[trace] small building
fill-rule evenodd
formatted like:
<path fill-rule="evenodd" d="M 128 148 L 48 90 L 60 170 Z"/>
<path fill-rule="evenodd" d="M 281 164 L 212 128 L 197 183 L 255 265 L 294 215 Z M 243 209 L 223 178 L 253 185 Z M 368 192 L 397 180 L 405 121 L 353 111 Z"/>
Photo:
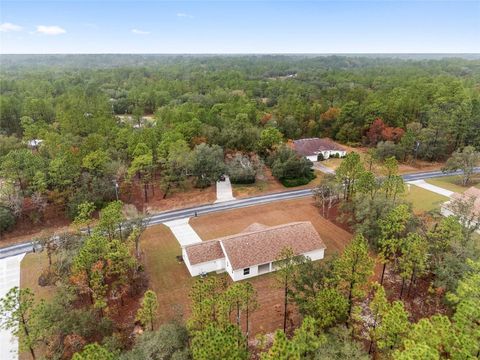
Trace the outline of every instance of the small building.
<path fill-rule="evenodd" d="M 455 211 L 452 206 L 452 203 L 458 200 L 468 202 L 472 202 L 472 214 L 471 218 L 473 223 L 470 225 L 476 225 L 480 218 L 480 189 L 475 187 L 471 187 L 462 194 L 455 193 L 451 196 L 451 200 L 448 201 L 442 204 L 440 211 L 442 215 L 446 217 L 451 216 L 456 216 Z M 480 233 L 480 229 L 478 232 Z"/>
<path fill-rule="evenodd" d="M 305 157 L 313 162 L 318 160 L 319 154 L 322 154 L 324 159 L 327 159 L 333 155 L 338 155 L 338 157 L 344 157 L 346 154 L 346 150 L 340 145 L 335 142 L 329 138 L 307 138 L 303 139 L 293 140 L 293 149 L 301 156 Z"/>
<path fill-rule="evenodd" d="M 277 270 L 275 264 L 279 254 L 283 249 L 288 247 L 292 249 L 295 255 L 302 255 L 313 260 L 323 259 L 326 248 L 318 233 L 310 222 L 294 222 L 276 226 L 267 226 L 262 224 L 254 223 L 240 233 L 212 240 L 185 246 L 182 250 L 183 259 L 191 275 L 195 276 L 214 271 L 219 272 L 226 271 L 234 281 L 245 279 Z"/>

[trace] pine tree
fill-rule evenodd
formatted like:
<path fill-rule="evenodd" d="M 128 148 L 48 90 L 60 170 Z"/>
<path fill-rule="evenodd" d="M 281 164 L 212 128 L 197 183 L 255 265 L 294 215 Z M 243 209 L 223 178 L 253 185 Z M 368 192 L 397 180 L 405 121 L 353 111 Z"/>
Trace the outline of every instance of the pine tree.
<path fill-rule="evenodd" d="M 377 344 L 378 348 L 387 352 L 388 353 L 400 347 L 404 338 L 408 332 L 410 327 L 410 323 L 408 319 L 408 314 L 404 308 L 403 302 L 399 301 L 395 301 L 383 315 L 380 325 L 376 329 Z"/>
<path fill-rule="evenodd" d="M 364 288 L 369 278 L 373 273 L 374 260 L 369 256 L 367 242 L 361 234 L 358 234 L 344 250 L 343 254 L 335 261 L 334 268 L 334 273 L 338 280 L 340 288 L 346 292 L 348 300 L 348 322 L 350 325 L 354 299 L 355 299 L 364 295 Z"/>
<path fill-rule="evenodd" d="M 417 233 L 410 233 L 401 243 L 401 254 L 398 260 L 398 267 L 402 281 L 400 296 L 402 298 L 405 283 L 408 278 L 410 281 L 408 290 L 408 294 L 410 294 L 412 285 L 416 277 L 424 274 L 426 270 L 427 266 L 428 245 L 425 239 Z"/>
<path fill-rule="evenodd" d="M 316 321 L 317 326 L 322 329 L 326 329 L 338 323 L 347 319 L 349 307 L 347 299 L 340 291 L 335 288 L 325 288 L 318 292 L 315 298 L 313 307 L 314 309 L 314 314 L 312 314 Z"/>
<path fill-rule="evenodd" d="M 374 296 L 369 304 L 369 308 L 372 315 L 373 319 L 369 333 L 370 339 L 369 354 L 373 351 L 373 344 L 376 340 L 376 329 L 381 321 L 382 317 L 388 309 L 389 305 L 384 288 L 380 284 L 376 283 L 372 286 L 374 290 Z"/>
<path fill-rule="evenodd" d="M 379 246 L 380 248 L 379 255 L 382 262 L 383 266 L 380 284 L 381 284 L 382 286 L 387 263 L 395 262 L 399 253 L 399 249 L 401 245 L 401 241 L 406 235 L 408 228 L 407 226 L 411 219 L 412 215 L 409 209 L 406 205 L 403 204 L 398 206 L 388 213 L 385 219 L 379 220 L 381 235 L 379 241 Z"/>
<path fill-rule="evenodd" d="M 141 322 L 144 327 L 149 327 L 152 332 L 154 329 L 154 325 L 157 314 L 158 304 L 157 297 L 155 292 L 151 290 L 147 290 L 144 295 L 141 306 L 137 313 L 136 319 Z"/>
<path fill-rule="evenodd" d="M 207 326 L 204 330 L 196 331 L 194 334 L 191 344 L 191 349 L 194 360 L 228 359 L 237 360 L 247 359 L 248 354 L 244 345 L 245 344 L 245 340 L 241 333 L 240 329 L 236 325 L 228 324 L 222 328 L 212 323 Z"/>
<path fill-rule="evenodd" d="M 287 325 L 288 311 L 288 304 L 290 301 L 290 296 L 292 284 L 296 275 L 296 267 L 305 261 L 302 256 L 295 256 L 291 248 L 284 248 L 277 257 L 275 265 L 278 269 L 275 274 L 276 274 L 277 281 L 284 291 L 284 312 L 283 331 L 286 332 Z"/>

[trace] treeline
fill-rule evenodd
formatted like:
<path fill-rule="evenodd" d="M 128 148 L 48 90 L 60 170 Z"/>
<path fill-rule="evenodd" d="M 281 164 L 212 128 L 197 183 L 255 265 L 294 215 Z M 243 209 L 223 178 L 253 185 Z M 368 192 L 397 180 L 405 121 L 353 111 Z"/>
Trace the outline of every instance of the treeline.
<path fill-rule="evenodd" d="M 276 147 L 289 139 L 312 136 L 331 137 L 347 144 L 377 146 L 379 159 L 393 156 L 402 161 L 413 159 L 441 160 L 468 145 L 478 148 L 480 144 L 480 98 L 478 87 L 480 80 L 478 60 L 449 59 L 439 60 L 408 60 L 360 57 L 244 56 L 87 56 L 66 56 L 2 57 L 7 64 L 0 73 L 0 175 L 2 183 L 0 198 L 1 232 L 21 214 L 23 208 L 31 208 L 33 221 L 41 221 L 46 205 L 55 204 L 73 218 L 80 203 L 93 200 L 98 208 L 116 197 L 114 181 L 121 185 L 128 182 L 142 184 L 146 201 L 154 184 L 161 187 L 166 196 L 173 190 L 193 181 L 197 186 L 208 186 L 225 167 L 242 182 L 266 164 L 287 187 L 304 184 L 313 178 L 308 163 L 296 158 L 288 150 L 272 155 Z M 203 161 L 209 164 L 218 160 L 221 151 L 225 155 L 238 153 L 244 160 L 209 168 L 209 174 L 202 173 Z"/>

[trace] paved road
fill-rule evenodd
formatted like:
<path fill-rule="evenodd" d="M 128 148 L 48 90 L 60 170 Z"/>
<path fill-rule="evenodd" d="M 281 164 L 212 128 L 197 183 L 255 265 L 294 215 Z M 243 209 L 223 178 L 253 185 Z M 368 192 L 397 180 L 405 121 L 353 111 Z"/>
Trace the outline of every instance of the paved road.
<path fill-rule="evenodd" d="M 226 202 L 210 204 L 176 210 L 161 212 L 151 216 L 148 222 L 148 226 L 151 226 L 178 219 L 195 216 L 195 214 L 199 215 L 245 207 L 259 205 L 279 201 L 307 197 L 312 195 L 312 189 L 303 189 L 301 190 L 293 190 L 241 199 Z M 0 248 L 0 259 L 32 251 L 32 242 L 14 245 L 9 247 Z M 426 172 L 402 175 L 405 182 L 445 176 L 447 175 L 439 171 Z M 480 172 L 480 167 L 476 167 L 475 172 Z M 461 174 L 459 170 L 456 174 Z"/>

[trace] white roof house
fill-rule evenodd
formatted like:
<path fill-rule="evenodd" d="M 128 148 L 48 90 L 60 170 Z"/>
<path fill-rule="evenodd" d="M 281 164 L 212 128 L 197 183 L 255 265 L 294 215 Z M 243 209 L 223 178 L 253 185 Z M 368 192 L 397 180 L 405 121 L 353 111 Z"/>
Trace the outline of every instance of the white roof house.
<path fill-rule="evenodd" d="M 271 227 L 256 223 L 252 224 L 241 233 L 186 246 L 182 250 L 183 259 L 191 275 L 195 276 L 214 271 L 219 272 L 225 271 L 236 281 L 267 273 L 275 270 L 275 261 L 282 250 L 287 247 L 291 248 L 295 255 L 303 255 L 313 260 L 323 259 L 326 248 L 318 233 L 310 222 L 295 222 Z"/>
<path fill-rule="evenodd" d="M 330 156 L 338 154 L 339 157 L 344 157 L 346 154 L 346 150 L 341 146 L 329 138 L 307 138 L 303 139 L 293 140 L 293 149 L 301 156 L 305 157 L 313 162 L 318 160 L 318 155 L 322 154 L 324 159 L 328 159 Z"/>

